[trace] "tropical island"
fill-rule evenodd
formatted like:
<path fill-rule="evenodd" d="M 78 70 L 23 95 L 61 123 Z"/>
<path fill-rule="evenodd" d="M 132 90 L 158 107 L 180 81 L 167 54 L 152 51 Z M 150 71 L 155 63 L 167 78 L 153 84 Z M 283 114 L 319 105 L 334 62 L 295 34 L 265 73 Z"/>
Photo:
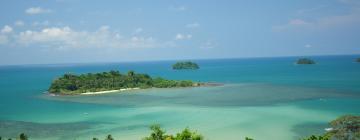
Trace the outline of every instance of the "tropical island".
<path fill-rule="evenodd" d="M 63 75 L 63 76 L 53 80 L 48 90 L 49 93 L 56 95 L 66 95 L 89 94 L 95 94 L 111 92 L 115 92 L 125 90 L 138 89 L 153 88 L 162 88 L 185 87 L 194 87 L 204 85 L 203 83 L 199 83 L 188 80 L 169 80 L 159 77 L 153 78 L 147 74 L 138 74 L 133 71 L 129 71 L 127 74 L 123 74 L 118 71 L 111 70 L 113 71 L 98 73 L 90 73 L 78 75 L 68 73 Z"/>
<path fill-rule="evenodd" d="M 178 62 L 172 65 L 172 69 L 176 70 L 189 69 L 196 70 L 194 69 L 199 69 L 199 68 L 198 64 L 195 63 L 190 61 L 186 61 L 184 62 Z"/>
<path fill-rule="evenodd" d="M 316 64 L 314 60 L 307 58 L 302 58 L 298 59 L 299 60 L 295 63 L 298 64 Z"/>

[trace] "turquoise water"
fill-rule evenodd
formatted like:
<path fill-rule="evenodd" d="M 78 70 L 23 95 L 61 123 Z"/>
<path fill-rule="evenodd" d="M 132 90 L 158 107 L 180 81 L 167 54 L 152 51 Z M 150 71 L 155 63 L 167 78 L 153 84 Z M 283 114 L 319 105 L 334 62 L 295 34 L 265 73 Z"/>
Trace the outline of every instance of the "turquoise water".
<path fill-rule="evenodd" d="M 186 127 L 197 130 L 210 140 L 227 139 L 242 139 L 247 136 L 260 140 L 271 139 L 284 140 L 297 139 L 313 133 L 322 133 L 327 126 L 327 122 L 342 114 L 360 114 L 360 64 L 354 62 L 355 56 L 321 56 L 311 57 L 319 63 L 315 65 L 294 65 L 295 57 L 273 58 L 199 60 L 195 61 L 202 67 L 196 71 L 173 71 L 170 66 L 176 61 L 139 62 L 125 63 L 91 64 L 75 64 L 0 66 L 0 137 L 13 137 L 24 131 L 33 139 L 45 140 L 70 139 L 90 139 L 94 137 L 102 138 L 111 133 L 118 139 L 130 140 L 140 139 L 149 134 L 148 125 L 156 123 L 160 124 L 171 133 L 176 132 Z M 67 72 L 80 73 L 109 71 L 110 70 L 119 70 L 123 72 L 131 70 L 172 79 L 186 79 L 204 82 L 223 82 L 225 86 L 169 89 L 152 89 L 138 90 L 91 96 L 77 96 L 55 97 L 43 94 L 53 79 Z"/>

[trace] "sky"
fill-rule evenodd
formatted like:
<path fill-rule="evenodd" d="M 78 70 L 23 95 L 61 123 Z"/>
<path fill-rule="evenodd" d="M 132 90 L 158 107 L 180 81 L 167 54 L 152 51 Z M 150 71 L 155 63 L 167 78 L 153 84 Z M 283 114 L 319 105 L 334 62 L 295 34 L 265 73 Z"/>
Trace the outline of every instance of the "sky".
<path fill-rule="evenodd" d="M 181 60 L 231 58 L 299 56 L 318 55 L 360 54 L 360 0 L 231 0 L 183 0 L 179 1 L 171 0 L 58 0 L 1 0 L 0 5 L 0 65 L 36 64 L 73 63 L 141 61 L 166 60 Z"/>

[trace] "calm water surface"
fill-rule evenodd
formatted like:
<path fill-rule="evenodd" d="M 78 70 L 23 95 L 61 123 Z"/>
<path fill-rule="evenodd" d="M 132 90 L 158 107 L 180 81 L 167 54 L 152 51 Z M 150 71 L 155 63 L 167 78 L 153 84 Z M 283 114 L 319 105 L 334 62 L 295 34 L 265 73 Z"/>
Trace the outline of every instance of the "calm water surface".
<path fill-rule="evenodd" d="M 313 133 L 322 133 L 327 126 L 327 122 L 342 114 L 360 114 L 360 64 L 353 61 L 357 56 L 321 56 L 312 58 L 319 64 L 313 65 L 294 65 L 295 57 L 277 58 L 232 59 L 210 60 L 196 60 L 202 69 L 194 71 L 171 71 L 171 65 L 176 61 L 141 62 L 97 64 L 65 64 L 43 65 L 0 66 L 0 137 L 13 137 L 22 132 L 27 133 L 31 139 L 48 140 L 90 139 L 94 137 L 104 138 L 106 134 L 111 134 L 118 139 L 131 140 L 137 140 L 149 134 L 148 125 L 156 123 L 160 124 L 171 133 L 178 131 L 186 127 L 197 130 L 210 140 L 227 139 L 242 139 L 247 136 L 260 140 L 274 139 L 281 140 L 297 139 Z M 204 82 L 220 82 L 226 84 L 222 86 L 212 87 L 138 90 L 92 96 L 78 96 L 52 97 L 44 94 L 52 80 L 56 77 L 68 72 L 79 74 L 83 73 L 108 71 L 117 70 L 124 72 L 130 70 L 171 79 L 185 79 Z"/>

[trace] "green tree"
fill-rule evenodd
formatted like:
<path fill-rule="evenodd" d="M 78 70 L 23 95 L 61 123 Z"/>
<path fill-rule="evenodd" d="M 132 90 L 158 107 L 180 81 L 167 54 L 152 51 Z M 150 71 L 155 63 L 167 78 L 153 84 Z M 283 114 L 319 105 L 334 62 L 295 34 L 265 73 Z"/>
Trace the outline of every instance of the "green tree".
<path fill-rule="evenodd" d="M 189 61 L 185 61 L 183 62 L 178 62 L 172 65 L 172 67 L 174 70 L 189 69 L 199 69 L 198 63 L 197 65 L 196 63 Z"/>
<path fill-rule="evenodd" d="M 349 140 L 355 140 L 360 139 L 360 116 L 346 115 L 340 117 L 335 120 L 331 121 L 330 124 L 332 126 L 332 130 L 328 132 L 328 135 L 333 136 L 336 138 L 340 139 Z"/>
<path fill-rule="evenodd" d="M 19 136 L 19 139 L 22 140 L 28 140 L 28 136 L 23 133 L 22 132 Z"/>
<path fill-rule="evenodd" d="M 304 140 L 329 140 L 329 137 L 325 136 L 317 136 L 313 135 L 307 138 L 302 139 Z"/>
<path fill-rule="evenodd" d="M 63 75 L 63 76 L 56 79 L 52 82 L 48 90 L 50 93 L 59 94 L 78 94 L 86 92 L 92 92 L 110 90 L 117 90 L 123 88 L 132 88 L 136 87 L 141 88 L 146 88 L 155 87 L 159 88 L 180 87 L 190 87 L 197 84 L 191 81 L 182 81 L 168 80 L 161 78 L 156 78 L 154 79 L 150 76 L 146 74 L 138 74 L 133 71 L 129 71 L 128 73 L 123 75 L 118 71 L 113 71 L 108 72 L 104 72 L 92 74 L 90 73 L 78 75 L 70 74 L 68 73 Z"/>
<path fill-rule="evenodd" d="M 143 140 L 202 140 L 204 139 L 203 136 L 194 131 L 193 133 L 190 129 L 186 128 L 181 132 L 176 134 L 175 138 L 173 135 L 169 134 L 165 134 L 165 131 L 161 129 L 160 125 L 156 124 L 158 125 L 154 125 L 150 126 L 150 128 L 152 131 L 150 135 L 150 136 L 143 138 Z"/>
<path fill-rule="evenodd" d="M 156 125 L 151 125 L 150 128 L 152 131 L 152 132 L 149 137 L 146 137 L 142 139 L 144 140 L 165 140 L 165 135 L 164 137 L 165 132 L 166 131 L 162 130 L 159 124 L 154 124 Z"/>
<path fill-rule="evenodd" d="M 113 135 L 108 134 L 110 135 L 106 135 L 108 136 L 104 139 L 107 140 L 113 140 L 115 139 L 111 136 Z"/>
<path fill-rule="evenodd" d="M 315 64 L 315 61 L 312 60 L 308 58 L 302 58 L 298 59 L 299 60 L 295 63 L 300 64 Z"/>
<path fill-rule="evenodd" d="M 254 139 L 247 137 L 245 137 L 245 140 L 254 140 Z"/>
<path fill-rule="evenodd" d="M 359 140 L 360 138 L 360 116 L 348 115 L 344 115 L 334 120 L 329 123 L 331 126 L 331 130 L 326 133 L 322 136 L 317 136 L 313 135 L 302 140 L 328 140 L 332 139 L 341 140 Z"/>
<path fill-rule="evenodd" d="M 187 128 L 185 128 L 182 132 L 177 134 L 175 138 L 175 140 L 203 140 L 203 136 L 199 134 L 196 132 L 192 132 Z"/>

